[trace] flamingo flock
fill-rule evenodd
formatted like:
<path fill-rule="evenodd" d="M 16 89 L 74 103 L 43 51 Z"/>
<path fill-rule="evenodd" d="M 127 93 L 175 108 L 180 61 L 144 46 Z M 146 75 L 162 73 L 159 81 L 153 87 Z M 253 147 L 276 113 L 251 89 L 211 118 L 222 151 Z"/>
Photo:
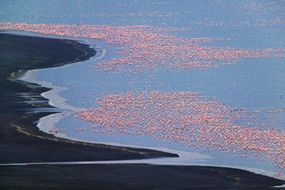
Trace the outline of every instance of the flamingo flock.
<path fill-rule="evenodd" d="M 250 153 L 272 161 L 281 167 L 285 169 L 285 132 L 272 128 L 267 122 L 260 125 L 258 112 L 248 112 L 244 110 L 235 109 L 220 103 L 216 100 L 208 98 L 192 92 L 168 92 L 153 91 L 149 92 L 132 92 L 120 94 L 112 94 L 97 98 L 95 108 L 81 111 L 77 114 L 81 119 L 94 123 L 93 128 L 101 128 L 110 133 L 120 133 L 140 135 L 149 135 L 160 140 L 180 143 L 185 146 L 210 148 L 233 153 Z M 121 56 L 109 60 L 96 63 L 95 69 L 105 72 L 143 72 L 157 69 L 176 70 L 209 69 L 215 67 L 221 67 L 225 65 L 237 64 L 240 60 L 248 58 L 285 57 L 285 49 L 275 49 L 271 48 L 261 49 L 252 49 L 209 46 L 209 42 L 224 39 L 208 38 L 182 38 L 171 33 L 190 29 L 185 28 L 163 27 L 156 27 L 140 25 L 134 26 L 91 25 L 83 24 L 76 25 L 60 24 L 0 23 L 0 30 L 17 30 L 40 33 L 47 35 L 67 36 L 77 38 L 88 38 L 106 41 L 109 44 L 117 46 Z M 268 116 L 273 118 L 278 114 L 284 114 L 285 110 L 272 110 L 268 112 Z M 245 125 L 249 121 L 253 126 Z"/>
<path fill-rule="evenodd" d="M 222 39 L 208 38 L 193 38 L 188 39 L 171 35 L 172 32 L 182 31 L 186 28 L 160 27 L 154 27 L 141 25 L 137 26 L 121 26 L 99 25 L 88 25 L 82 24 L 78 25 L 54 24 L 56 25 L 40 24 L 14 23 L 0 23 L 0 29 L 13 30 L 19 30 L 33 32 L 49 35 L 66 36 L 80 38 L 90 38 L 99 40 L 103 40 L 110 44 L 118 46 L 121 56 L 108 61 L 103 61 L 95 65 L 97 69 L 107 71 L 118 71 L 139 72 L 156 69 L 178 69 L 183 70 L 200 69 L 204 69 L 221 66 L 227 64 L 235 64 L 238 60 L 248 58 L 281 57 L 285 57 L 285 49 L 274 49 L 270 48 L 264 49 L 253 49 L 206 46 L 204 43 Z"/>
<path fill-rule="evenodd" d="M 120 133 L 136 135 L 149 135 L 156 139 L 166 141 L 179 143 L 185 146 L 210 148 L 226 152 L 256 155 L 261 158 L 267 159 L 271 160 L 279 166 L 285 169 L 285 132 L 272 128 L 262 128 L 255 126 L 246 126 L 238 125 L 234 122 L 238 119 L 245 119 L 249 123 L 257 117 L 256 112 L 246 118 L 242 117 L 250 114 L 240 109 L 235 109 L 220 103 L 216 100 L 211 99 L 192 92 L 168 92 L 152 91 L 150 92 L 132 92 L 121 94 L 114 94 L 101 97 L 96 100 L 97 107 L 78 112 L 78 116 L 82 119 L 94 123 L 93 128 L 100 128 L 109 133 Z M 284 114 L 285 110 L 277 110 Z"/>

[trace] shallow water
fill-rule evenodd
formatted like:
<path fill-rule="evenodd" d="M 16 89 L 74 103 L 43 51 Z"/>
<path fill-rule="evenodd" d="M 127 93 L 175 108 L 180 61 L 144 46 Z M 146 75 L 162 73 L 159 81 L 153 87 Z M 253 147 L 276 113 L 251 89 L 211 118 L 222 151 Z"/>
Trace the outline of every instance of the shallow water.
<path fill-rule="evenodd" d="M 109 72 L 96 69 L 98 63 L 120 56 L 120 46 L 93 39 L 79 38 L 98 49 L 99 54 L 94 58 L 79 64 L 75 64 L 63 67 L 42 70 L 36 73 L 35 80 L 40 81 L 47 81 L 55 86 L 65 87 L 59 94 L 66 99 L 65 105 L 53 94 L 45 94 L 57 106 L 61 107 L 68 113 L 83 109 L 97 107 L 96 98 L 111 94 L 124 93 L 131 91 L 194 92 L 203 96 L 216 99 L 220 104 L 226 105 L 234 109 L 241 109 L 247 113 L 256 111 L 260 113 L 255 121 L 248 119 L 241 119 L 234 122 L 245 127 L 254 127 L 262 129 L 279 129 L 283 134 L 285 117 L 285 70 L 284 57 L 274 57 L 242 58 L 235 61 L 237 63 L 213 68 L 184 70 L 178 69 L 161 69 L 138 72 Z M 184 31 L 168 32 L 180 38 L 220 38 L 224 39 L 202 44 L 206 47 L 255 48 L 285 48 L 285 4 L 280 1 L 253 1 L 209 1 L 206 5 L 205 1 L 125 1 L 121 2 L 115 1 L 57 1 L 1 1 L 0 14 L 0 22 L 9 22 L 39 23 L 52 24 L 80 24 L 122 26 L 143 25 L 166 27 L 183 27 Z M 160 147 L 191 152 L 196 152 L 210 155 L 212 158 L 196 161 L 201 164 L 228 165 L 240 167 L 252 167 L 265 170 L 285 173 L 281 166 L 262 157 L 254 156 L 249 153 L 244 156 L 244 152 L 223 152 L 216 148 L 184 146 L 180 143 L 158 139 L 150 135 L 134 135 L 109 133 L 103 128 L 82 120 L 72 114 L 68 114 L 54 126 L 58 129 L 50 131 L 58 134 L 62 133 L 69 137 L 88 141 L 101 142 L 150 147 Z M 273 110 L 279 110 L 278 114 L 274 114 L 269 117 L 267 113 Z M 45 127 L 44 119 L 40 126 Z M 194 163 L 190 158 L 189 163 Z"/>

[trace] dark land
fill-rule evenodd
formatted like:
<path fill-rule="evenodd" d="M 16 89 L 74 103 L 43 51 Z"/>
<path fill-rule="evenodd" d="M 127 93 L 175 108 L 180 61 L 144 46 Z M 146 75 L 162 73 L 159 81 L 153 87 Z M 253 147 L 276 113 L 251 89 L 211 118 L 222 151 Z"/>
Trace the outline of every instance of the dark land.
<path fill-rule="evenodd" d="M 27 70 L 60 66 L 88 59 L 97 53 L 87 45 L 72 40 L 31 37 L 0 33 L 0 164 L 9 163 L 40 162 L 83 161 L 115 160 L 166 157 L 175 157 L 179 155 L 153 150 L 121 147 L 79 142 L 61 138 L 42 132 L 35 126 L 40 118 L 58 110 L 49 105 L 47 100 L 40 95 L 43 92 L 50 90 L 39 85 L 21 81 L 15 79 Z M 157 166 L 145 164 L 131 164 L 97 165 L 41 165 L 19 166 L 0 166 L 0 189 L 17 189 L 21 190 L 32 189 L 271 189 L 272 186 L 284 184 L 284 181 L 236 169 L 214 167 L 186 166 Z"/>
<path fill-rule="evenodd" d="M 166 190 L 171 189 L 180 190 L 184 189 L 195 190 L 221 190 L 226 189 L 231 190 L 235 189 L 250 190 L 262 190 L 271 189 L 270 187 L 281 183 L 281 181 L 271 178 L 237 169 L 222 168 L 214 167 L 186 166 L 164 166 L 141 164 L 106 164 L 102 165 L 48 165 L 26 166 L 5 166 L 0 172 L 0 178 L 5 182 L 0 189 L 27 190 L 34 190 L 39 189 L 44 190 L 48 189 L 63 190 L 70 189 L 75 190 L 91 190 L 96 189 L 100 190 L 119 189 L 137 189 L 141 190 L 156 189 Z"/>

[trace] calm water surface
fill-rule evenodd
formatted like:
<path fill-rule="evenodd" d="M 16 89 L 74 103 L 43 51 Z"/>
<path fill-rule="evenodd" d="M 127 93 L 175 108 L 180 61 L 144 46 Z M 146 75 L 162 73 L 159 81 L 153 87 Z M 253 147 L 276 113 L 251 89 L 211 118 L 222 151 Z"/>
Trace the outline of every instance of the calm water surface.
<path fill-rule="evenodd" d="M 84 24 L 122 26 L 143 25 L 163 27 L 172 27 L 187 28 L 187 30 L 174 32 L 170 34 L 184 38 L 220 38 L 224 40 L 206 43 L 205 46 L 211 46 L 254 49 L 261 48 L 276 48 L 285 49 L 285 2 L 272 0 L 230 1 L 217 0 L 213 1 L 97 1 L 12 1 L 0 0 L 0 22 L 14 22 L 56 24 Z M 247 120 L 241 120 L 236 122 L 247 127 L 268 128 L 278 129 L 285 133 L 284 123 L 285 119 L 285 59 L 276 57 L 239 59 L 236 64 L 208 69 L 178 70 L 156 70 L 137 73 L 123 73 L 119 72 L 113 73 L 96 70 L 95 64 L 120 56 L 120 47 L 108 44 L 103 41 L 88 39 L 81 39 L 97 48 L 99 53 L 96 57 L 82 63 L 59 68 L 47 69 L 39 71 L 36 76 L 36 80 L 49 82 L 56 86 L 68 88 L 59 94 L 66 99 L 67 103 L 79 109 L 96 107 L 96 98 L 106 95 L 117 93 L 126 93 L 130 91 L 151 91 L 155 90 L 176 92 L 185 91 L 191 91 L 210 98 L 214 98 L 221 103 L 236 109 L 261 112 L 256 125 Z M 242 153 L 225 153 L 213 148 L 183 146 L 179 143 L 159 140 L 147 135 L 110 134 L 102 128 L 97 128 L 91 123 L 83 121 L 73 115 L 69 115 L 58 122 L 55 127 L 69 137 L 90 141 L 102 142 L 151 147 L 164 147 L 191 152 L 197 152 L 210 155 L 212 159 L 200 160 L 192 163 L 200 164 L 229 165 L 239 167 L 249 167 L 284 173 L 284 169 L 268 160 L 248 154 L 244 157 Z M 274 121 L 265 117 L 266 113 L 270 110 L 284 110 L 274 117 Z M 67 112 L 72 112 L 75 110 L 63 110 Z M 266 126 L 262 125 L 264 119 Z"/>

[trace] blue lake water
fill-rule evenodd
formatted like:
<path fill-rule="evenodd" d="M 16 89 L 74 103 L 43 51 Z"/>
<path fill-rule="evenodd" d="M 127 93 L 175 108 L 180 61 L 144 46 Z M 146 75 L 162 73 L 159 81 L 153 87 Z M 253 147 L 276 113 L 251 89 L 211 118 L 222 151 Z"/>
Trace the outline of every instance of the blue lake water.
<path fill-rule="evenodd" d="M 14 22 L 59 24 L 97 24 L 122 26 L 135 25 L 142 25 L 176 27 L 186 27 L 190 29 L 183 32 L 174 32 L 173 35 L 188 38 L 198 37 L 223 38 L 224 40 L 205 44 L 211 46 L 246 48 L 285 48 L 285 5 L 284 1 L 256 0 L 224 1 L 220 0 L 212 1 L 102 1 L 68 1 L 64 0 L 58 1 L 12 1 L 0 0 L 0 22 Z M 102 41 L 87 39 L 80 39 L 95 46 L 101 52 L 96 57 L 84 62 L 63 67 L 41 70 L 36 75 L 37 80 L 51 82 L 54 86 L 67 87 L 65 91 L 60 92 L 61 96 L 65 98 L 68 104 L 78 108 L 91 108 L 96 106 L 96 98 L 103 95 L 132 91 L 158 90 L 163 91 L 189 91 L 198 93 L 204 96 L 216 98 L 220 102 L 235 108 L 250 110 L 260 110 L 285 109 L 285 58 L 254 58 L 238 60 L 236 64 L 210 69 L 200 69 L 188 71 L 179 71 L 157 70 L 146 73 L 110 73 L 96 70 L 95 66 L 98 62 L 120 56 L 118 47 L 109 45 Z M 272 163 L 253 157 L 242 157 L 204 148 L 184 147 L 178 144 L 156 140 L 151 137 L 120 134 L 108 134 L 103 131 L 88 131 L 78 132 L 78 129 L 87 127 L 91 124 L 69 115 L 56 124 L 56 128 L 61 129 L 68 137 L 97 142 L 102 142 L 151 147 L 166 147 L 178 150 L 198 152 L 210 155 L 213 158 L 199 163 L 204 164 L 227 165 L 242 167 L 251 167 L 273 171 L 282 170 Z M 285 112 L 278 117 L 278 122 L 269 127 L 285 131 Z M 99 58 L 103 50 L 106 51 L 103 57 Z"/>

